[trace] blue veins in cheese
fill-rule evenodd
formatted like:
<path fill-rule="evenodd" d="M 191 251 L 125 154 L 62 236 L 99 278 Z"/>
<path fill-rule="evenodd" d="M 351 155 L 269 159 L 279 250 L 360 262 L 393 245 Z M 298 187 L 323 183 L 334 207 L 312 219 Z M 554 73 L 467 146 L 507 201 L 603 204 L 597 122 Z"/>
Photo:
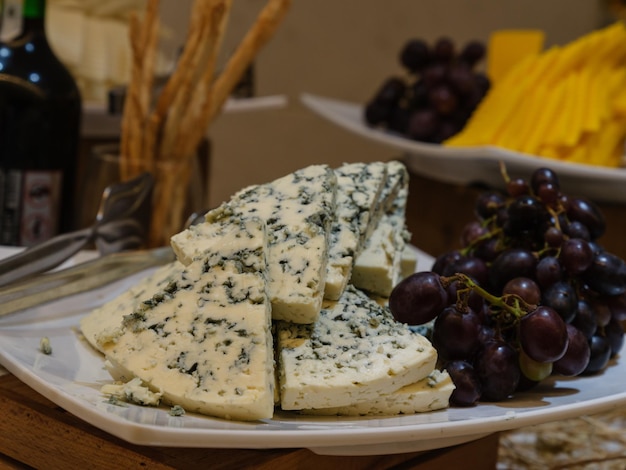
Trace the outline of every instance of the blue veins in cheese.
<path fill-rule="evenodd" d="M 150 298 L 159 291 L 163 290 L 184 267 L 181 263 L 175 261 L 159 268 L 151 274 L 143 278 L 136 284 L 116 297 L 97 308 L 81 319 L 80 324 L 80 330 L 87 342 L 94 348 L 101 351 L 98 338 L 116 334 L 124 316 L 136 309 L 143 300 Z"/>
<path fill-rule="evenodd" d="M 449 404 L 450 397 L 455 388 L 448 372 L 434 369 L 428 377 L 422 379 L 415 383 L 405 386 L 394 392 L 386 394 L 381 394 L 371 400 L 347 406 L 316 409 L 301 410 L 302 414 L 320 415 L 361 416 L 410 414 L 434 411 L 447 408 Z"/>
<path fill-rule="evenodd" d="M 326 271 L 325 299 L 338 300 L 350 279 L 355 258 L 360 252 L 364 244 L 370 222 L 384 184 L 386 173 L 386 165 L 380 161 L 374 163 L 355 163 L 345 164 L 334 170 L 337 177 L 337 198 L 336 210 L 330 231 L 329 246 L 329 258 Z"/>
<path fill-rule="evenodd" d="M 214 245 L 172 277 L 168 285 L 158 293 L 146 299 L 124 317 L 116 333 L 98 336 L 100 349 L 104 352 L 112 377 L 128 380 L 137 377 L 151 390 L 162 395 L 163 402 L 181 406 L 187 411 L 236 420 L 255 420 L 273 417 L 274 407 L 274 372 L 273 341 L 271 331 L 271 305 L 267 296 L 266 259 L 267 234 L 263 220 L 250 218 L 240 223 L 232 223 L 222 236 L 224 240 L 215 239 Z"/>
<path fill-rule="evenodd" d="M 207 214 L 207 221 L 212 223 L 234 216 L 244 218 L 251 216 L 259 217 L 266 222 L 268 233 L 268 286 L 272 307 L 273 319 L 300 323 L 313 323 L 318 317 L 324 295 L 328 249 L 328 235 L 336 208 L 336 177 L 334 171 L 326 165 L 311 165 L 272 182 L 246 188 L 237 193 L 228 201 Z"/>
<path fill-rule="evenodd" d="M 277 362 L 281 409 L 296 410 L 350 406 L 375 400 L 380 394 L 389 394 L 428 376 L 434 369 L 437 358 L 436 351 L 428 340 L 421 335 L 413 333 L 406 325 L 396 322 L 389 311 L 349 284 L 339 301 L 326 301 L 317 322 L 311 325 L 299 325 L 287 322 L 277 322 L 276 327 Z"/>
<path fill-rule="evenodd" d="M 388 163 L 389 178 L 387 187 L 390 188 L 389 193 L 394 194 L 393 200 L 383 212 L 380 220 L 367 240 L 364 248 L 356 260 L 353 269 L 351 281 L 355 286 L 372 294 L 387 297 L 402 277 L 403 260 L 407 243 L 410 237 L 405 225 L 406 207 L 408 195 L 408 173 L 403 164 L 394 161 Z"/>

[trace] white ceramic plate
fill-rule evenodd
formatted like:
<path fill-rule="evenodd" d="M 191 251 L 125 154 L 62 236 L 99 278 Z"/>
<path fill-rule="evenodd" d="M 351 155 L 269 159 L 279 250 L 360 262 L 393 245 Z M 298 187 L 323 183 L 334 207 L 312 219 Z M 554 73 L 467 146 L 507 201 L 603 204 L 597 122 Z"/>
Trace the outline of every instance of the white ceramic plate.
<path fill-rule="evenodd" d="M 626 404 L 624 381 L 626 374 L 626 360 L 613 363 L 602 375 L 565 380 L 551 380 L 532 391 L 501 403 L 483 404 L 470 408 L 454 408 L 430 413 L 382 418 L 309 417 L 286 412 L 278 412 L 273 419 L 251 423 L 231 422 L 193 414 L 177 417 L 169 416 L 169 407 L 116 406 L 107 403 L 100 391 L 102 385 L 112 380 L 103 367 L 103 357 L 92 349 L 81 337 L 77 329 L 81 318 L 91 309 L 116 295 L 139 278 L 140 274 L 109 286 L 8 316 L 0 319 L 0 363 L 21 380 L 52 401 L 87 422 L 111 434 L 135 444 L 161 446 L 217 448 L 308 448 L 319 454 L 334 455 L 376 455 L 420 451 L 446 447 L 477 439 L 495 432 L 603 411 Z M 52 355 L 39 353 L 39 342 L 44 335 L 50 339 Z M 429 269 L 431 258 L 418 251 L 420 269 Z"/>
<path fill-rule="evenodd" d="M 499 166 L 500 161 L 504 162 L 510 175 L 528 178 L 533 169 L 548 166 L 558 173 L 563 190 L 568 194 L 587 197 L 599 201 L 625 203 L 626 199 L 626 168 L 611 168 L 571 163 L 519 153 L 496 147 L 478 147 L 454 148 L 414 141 L 397 134 L 370 127 L 364 123 L 362 105 L 304 93 L 300 99 L 308 108 L 336 125 L 361 136 L 383 144 L 399 152 L 405 162 L 408 168 L 414 173 L 446 183 L 457 184 L 484 184 L 494 187 L 503 187 Z"/>

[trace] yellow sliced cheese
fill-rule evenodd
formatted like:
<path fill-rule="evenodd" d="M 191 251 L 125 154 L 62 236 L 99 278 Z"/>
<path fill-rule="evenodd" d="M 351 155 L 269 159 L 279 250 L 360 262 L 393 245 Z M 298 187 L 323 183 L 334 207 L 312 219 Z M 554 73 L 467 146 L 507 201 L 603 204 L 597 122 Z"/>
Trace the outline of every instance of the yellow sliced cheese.
<path fill-rule="evenodd" d="M 522 29 L 510 29 L 508 30 L 500 30 L 492 32 L 488 41 L 487 69 L 487 73 L 492 82 L 496 83 L 503 79 L 513 67 L 519 64 L 521 60 L 529 56 L 536 55 L 542 50 L 545 38 L 545 34 L 542 30 Z"/>

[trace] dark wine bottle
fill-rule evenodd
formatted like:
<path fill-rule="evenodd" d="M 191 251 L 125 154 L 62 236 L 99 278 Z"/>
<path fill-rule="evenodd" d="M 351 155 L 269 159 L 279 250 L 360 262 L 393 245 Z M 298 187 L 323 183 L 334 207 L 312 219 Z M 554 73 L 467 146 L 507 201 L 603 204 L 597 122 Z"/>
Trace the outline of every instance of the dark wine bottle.
<path fill-rule="evenodd" d="M 4 7 L 2 13 L 3 40 L 0 44 L 0 245 L 32 246 L 62 232 L 73 230 L 76 210 L 75 194 L 81 113 L 81 96 L 75 80 L 50 47 L 45 32 L 45 0 L 26 0 L 22 2 L 0 2 Z M 7 31 L 17 31 L 14 37 L 7 39 L 3 37 Z M 22 6 L 21 16 L 14 10 Z M 21 27 L 14 25 L 14 21 L 21 22 Z"/>

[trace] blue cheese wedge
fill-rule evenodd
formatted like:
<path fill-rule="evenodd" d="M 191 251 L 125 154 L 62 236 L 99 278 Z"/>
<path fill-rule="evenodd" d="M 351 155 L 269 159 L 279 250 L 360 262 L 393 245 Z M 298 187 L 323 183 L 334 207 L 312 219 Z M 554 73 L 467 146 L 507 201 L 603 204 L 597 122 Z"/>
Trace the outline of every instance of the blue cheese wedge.
<path fill-rule="evenodd" d="M 372 400 L 359 403 L 349 406 L 302 410 L 303 414 L 317 415 L 364 416 L 383 415 L 387 416 L 405 414 L 412 414 L 440 410 L 449 407 L 449 399 L 455 387 L 448 373 L 435 369 L 429 376 L 413 384 L 408 385 L 390 394 L 381 394 Z"/>
<path fill-rule="evenodd" d="M 226 419 L 255 420 L 272 417 L 274 409 L 274 386 L 273 343 L 271 331 L 271 306 L 267 293 L 265 249 L 268 243 L 263 220 L 251 218 L 239 223 L 232 223 L 221 239 L 216 238 L 213 245 L 177 274 L 161 292 L 145 300 L 133 311 L 126 315 L 116 333 L 98 337 L 100 347 L 111 364 L 111 373 L 116 378 L 138 378 L 152 390 L 161 394 L 163 402 L 183 407 L 187 411 L 205 414 Z"/>
<path fill-rule="evenodd" d="M 306 324 L 316 321 L 323 301 L 328 257 L 328 235 L 336 208 L 336 177 L 333 170 L 326 165 L 312 165 L 269 183 L 248 187 L 234 195 L 229 201 L 207 214 L 207 221 L 212 223 L 235 216 L 244 219 L 251 216 L 259 217 L 266 222 L 268 231 L 268 285 L 274 319 Z"/>
<path fill-rule="evenodd" d="M 137 308 L 142 300 L 149 298 L 166 287 L 185 267 L 176 261 L 159 268 L 151 274 L 147 276 L 134 285 L 103 305 L 97 308 L 81 319 L 80 324 L 80 330 L 84 337 L 91 346 L 102 352 L 97 338 L 116 334 L 124 316 Z"/>
<path fill-rule="evenodd" d="M 429 375 L 434 369 L 437 358 L 436 351 L 427 339 L 411 331 L 406 325 L 396 322 L 389 311 L 349 284 L 339 301 L 326 301 L 317 322 L 311 325 L 299 325 L 287 322 L 279 322 L 276 326 L 277 362 L 280 391 L 280 405 L 283 410 L 297 410 L 348 406 L 371 401 L 380 395 L 392 393 Z"/>
<path fill-rule="evenodd" d="M 395 196 L 390 207 L 383 212 L 380 220 L 367 240 L 364 248 L 355 261 L 352 274 L 351 281 L 356 287 L 374 295 L 388 297 L 394 287 L 402 277 L 402 261 L 407 243 L 411 236 L 406 228 L 406 206 L 408 195 L 408 174 L 406 169 L 400 162 L 389 162 L 390 178 L 388 188 L 395 188 Z"/>
<path fill-rule="evenodd" d="M 337 300 L 344 290 L 350 279 L 355 258 L 362 250 L 373 213 L 376 208 L 386 177 L 386 165 L 380 161 L 372 163 L 355 163 L 345 164 L 334 170 L 337 177 L 337 207 L 330 231 L 329 248 L 329 258 L 327 266 L 325 292 L 325 299 Z"/>

